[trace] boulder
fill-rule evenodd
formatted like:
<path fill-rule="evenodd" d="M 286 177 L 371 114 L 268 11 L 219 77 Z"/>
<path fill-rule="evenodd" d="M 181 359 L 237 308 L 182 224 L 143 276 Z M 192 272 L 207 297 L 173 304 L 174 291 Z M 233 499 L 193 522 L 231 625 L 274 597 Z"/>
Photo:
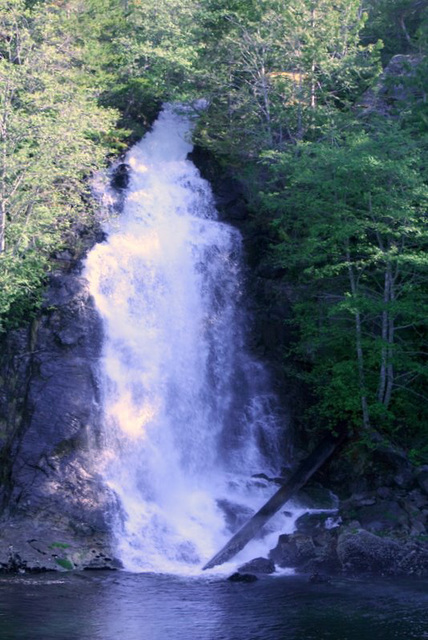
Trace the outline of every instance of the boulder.
<path fill-rule="evenodd" d="M 428 548 L 425 546 L 417 542 L 413 542 L 406 545 L 401 556 L 398 560 L 397 565 L 397 573 L 405 575 L 413 575 L 421 577 L 428 577 Z"/>
<path fill-rule="evenodd" d="M 363 528 L 371 532 L 386 532 L 396 530 L 400 530 L 407 531 L 409 524 L 409 517 L 405 510 L 399 505 L 397 501 L 391 500 L 381 500 L 371 504 L 362 506 L 356 510 L 356 516 Z"/>
<path fill-rule="evenodd" d="M 279 536 L 277 546 L 269 552 L 269 558 L 277 565 L 283 568 L 294 567 L 300 567 L 305 564 L 308 560 L 312 559 L 316 556 L 314 542 L 310 536 L 302 534 L 284 534 Z"/>
<path fill-rule="evenodd" d="M 414 482 L 414 476 L 412 471 L 410 468 L 406 468 L 397 473 L 394 477 L 394 482 L 399 488 L 407 490 L 413 486 Z"/>
<path fill-rule="evenodd" d="M 414 505 L 417 509 L 422 509 L 428 506 L 428 495 L 420 490 L 415 488 L 413 491 L 409 492 L 407 496 L 410 503 Z"/>
<path fill-rule="evenodd" d="M 418 484 L 421 489 L 424 493 L 424 494 L 428 496 L 428 465 L 423 465 L 418 471 L 416 478 Z"/>
<path fill-rule="evenodd" d="M 309 509 L 313 509 L 336 510 L 338 506 L 338 501 L 337 496 L 328 489 L 320 485 L 311 485 L 313 486 L 308 486 L 298 492 L 295 499 L 300 505 Z"/>
<path fill-rule="evenodd" d="M 322 574 L 320 574 L 317 572 L 314 573 L 309 576 L 309 582 L 313 584 L 327 584 L 331 582 L 331 578 Z"/>
<path fill-rule="evenodd" d="M 420 55 L 406 55 L 400 54 L 393 56 L 381 75 L 375 87 L 367 91 L 357 105 L 360 109 L 364 109 L 366 113 L 375 113 L 387 116 L 394 115 L 400 105 L 405 104 L 411 98 L 422 101 L 424 99 L 422 90 L 418 89 L 415 83 L 410 85 L 405 79 L 415 75 L 422 58 Z"/>
<path fill-rule="evenodd" d="M 339 534 L 337 549 L 337 554 L 343 570 L 346 573 L 372 573 L 386 575 L 395 575 L 399 572 L 397 568 L 402 556 L 402 550 L 400 545 L 392 539 L 380 537 L 374 534 L 364 530 L 359 530 L 354 532 L 350 531 Z"/>
<path fill-rule="evenodd" d="M 270 559 L 262 557 L 258 557 L 246 563 L 238 568 L 238 572 L 244 573 L 249 572 L 256 574 L 270 574 L 275 572 L 275 563 Z"/>
<path fill-rule="evenodd" d="M 312 572 L 316 573 L 320 572 L 335 573 L 341 569 L 336 550 L 337 542 L 337 535 L 335 530 L 324 530 L 315 533 L 314 535 L 303 534 L 298 532 L 293 534 L 279 536 L 278 543 L 276 547 L 270 551 L 269 556 L 279 567 L 286 568 L 296 568 L 303 572 Z"/>
<path fill-rule="evenodd" d="M 378 488 L 376 492 L 379 497 L 383 499 L 389 499 L 393 497 L 393 490 L 389 487 L 388 487 L 383 486 Z"/>
<path fill-rule="evenodd" d="M 295 524 L 297 532 L 303 534 L 314 536 L 322 531 L 326 529 L 326 522 L 331 518 L 331 514 L 327 513 L 305 513 L 297 519 Z"/>
<path fill-rule="evenodd" d="M 242 574 L 238 572 L 237 571 L 226 579 L 231 582 L 236 582 L 249 583 L 257 581 L 258 579 L 256 575 L 248 574 Z"/>
<path fill-rule="evenodd" d="M 129 181 L 130 166 L 125 163 L 120 163 L 115 169 L 112 176 L 111 181 L 111 186 L 115 189 L 120 190 L 124 190 L 128 187 Z"/>

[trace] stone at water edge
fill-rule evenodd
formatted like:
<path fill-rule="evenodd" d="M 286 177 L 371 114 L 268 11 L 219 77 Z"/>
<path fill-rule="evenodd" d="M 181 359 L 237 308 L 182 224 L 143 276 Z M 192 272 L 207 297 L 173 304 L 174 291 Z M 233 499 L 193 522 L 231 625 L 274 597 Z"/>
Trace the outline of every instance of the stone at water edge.
<path fill-rule="evenodd" d="M 355 531 L 348 531 L 340 534 L 338 539 L 337 552 L 342 568 L 345 573 L 375 573 L 383 575 L 397 575 L 397 565 L 403 554 L 402 549 L 398 543 L 393 540 L 387 538 L 383 538 L 362 529 Z"/>
<path fill-rule="evenodd" d="M 299 567 L 316 556 L 316 551 L 314 543 L 311 536 L 298 533 L 292 534 L 281 534 L 278 538 L 277 546 L 269 552 L 269 556 L 272 561 L 281 568 L 290 567 Z"/>
<path fill-rule="evenodd" d="M 120 190 L 124 190 L 128 187 L 129 181 L 129 175 L 131 169 L 129 165 L 125 163 L 120 163 L 116 168 L 111 179 L 111 186 L 116 189 Z"/>
<path fill-rule="evenodd" d="M 48 571 L 62 571 L 92 569 L 105 569 L 116 570 L 122 568 L 122 564 L 114 555 L 114 551 L 109 534 L 87 534 L 80 535 L 69 530 L 56 528 L 48 522 L 44 525 L 34 521 L 22 521 L 13 524 L 1 523 L 0 540 L 0 573 L 38 573 Z"/>
<path fill-rule="evenodd" d="M 257 576 L 252 574 L 242 574 L 238 572 L 237 571 L 226 579 L 231 582 L 236 582 L 249 583 L 254 582 L 258 580 Z"/>
<path fill-rule="evenodd" d="M 270 574 L 276 572 L 275 563 L 270 559 L 262 557 L 258 557 L 244 564 L 238 568 L 238 572 L 243 573 L 249 572 L 258 574 Z"/>

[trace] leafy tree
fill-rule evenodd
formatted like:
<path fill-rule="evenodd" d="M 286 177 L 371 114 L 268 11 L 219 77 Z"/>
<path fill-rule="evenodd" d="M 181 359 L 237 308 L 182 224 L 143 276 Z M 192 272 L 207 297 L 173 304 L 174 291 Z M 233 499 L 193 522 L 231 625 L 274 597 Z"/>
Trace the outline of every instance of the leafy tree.
<path fill-rule="evenodd" d="M 82 37 L 83 59 L 87 72 L 103 82 L 104 90 L 101 96 L 101 104 L 118 108 L 121 112 L 123 126 L 132 128 L 134 134 L 141 135 L 145 133 L 150 122 L 159 109 L 161 101 L 187 98 L 196 58 L 203 44 L 196 36 L 197 26 L 195 19 L 195 0 L 129 0 L 123 4 L 113 0 L 92 0 L 84 4 L 76 16 L 76 31 L 84 26 Z"/>
<path fill-rule="evenodd" d="M 357 429 L 378 429 L 391 436 L 397 428 L 419 433 L 424 408 L 413 412 L 412 425 L 403 407 L 425 399 L 426 374 L 423 364 L 426 347 L 424 343 L 428 301 L 424 285 L 427 273 L 426 249 L 428 241 L 426 215 L 428 196 L 421 150 L 409 136 L 391 123 L 384 127 L 378 122 L 375 132 L 351 132 L 339 141 L 300 144 L 294 152 L 271 152 L 266 154 L 267 168 L 273 179 L 261 198 L 264 206 L 274 218 L 273 225 L 279 237 L 273 252 L 277 263 L 287 271 L 287 278 L 299 283 L 300 295 L 294 309 L 301 336 L 296 348 L 308 379 L 315 389 L 319 400 L 317 413 L 333 425 L 346 414 Z"/>
<path fill-rule="evenodd" d="M 287 143 L 322 135 L 329 126 L 333 113 L 344 109 L 358 97 L 377 70 L 375 46 L 362 47 L 358 37 L 367 16 L 360 9 L 360 0 L 343 0 L 333 3 L 328 0 L 288 0 L 284 2 L 265 0 L 256 4 L 251 3 L 244 9 L 240 3 L 233 3 L 234 10 L 217 9 L 216 31 L 220 36 L 220 42 L 209 43 L 203 63 L 210 72 L 207 79 L 211 95 L 211 107 L 201 124 L 200 133 L 202 140 L 211 147 L 226 152 L 231 149 L 243 155 L 256 155 L 261 148 L 280 146 Z M 227 26 L 222 29 L 218 26 L 220 18 Z"/>
<path fill-rule="evenodd" d="M 421 41 L 419 37 L 421 27 L 428 21 L 428 0 L 368 0 L 367 5 L 369 19 L 362 34 L 363 41 L 375 42 L 381 39 L 384 43 L 383 56 L 386 63 L 392 55 L 403 53 L 414 53 L 420 50 Z"/>
<path fill-rule="evenodd" d="M 0 317 L 19 317 L 28 312 L 37 297 L 48 267 L 50 256 L 72 237 L 90 214 L 88 175 L 102 163 L 108 147 L 107 139 L 117 117 L 115 113 L 98 107 L 96 91 L 81 82 L 79 74 L 79 52 L 73 39 L 64 39 L 61 13 L 38 5 L 31 13 L 21 0 L 0 0 L 0 28 L 2 35 L 0 54 L 0 189 Z"/>

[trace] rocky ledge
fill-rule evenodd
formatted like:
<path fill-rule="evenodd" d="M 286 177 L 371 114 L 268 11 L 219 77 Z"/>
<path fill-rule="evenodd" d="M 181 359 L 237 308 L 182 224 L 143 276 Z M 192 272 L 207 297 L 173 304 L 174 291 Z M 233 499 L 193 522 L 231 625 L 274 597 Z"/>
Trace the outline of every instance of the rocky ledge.
<path fill-rule="evenodd" d="M 295 533 L 280 536 L 276 547 L 270 551 L 269 558 L 278 567 L 291 567 L 300 572 L 313 574 L 322 573 L 332 574 L 339 573 L 354 575 L 363 573 L 390 576 L 428 576 L 428 534 L 427 530 L 428 500 L 428 467 L 422 467 L 412 476 L 396 478 L 401 487 L 379 487 L 375 490 L 355 494 L 346 500 L 342 500 L 334 518 L 328 513 L 308 513 L 297 519 Z M 246 571 L 255 570 L 247 566 Z"/>
<path fill-rule="evenodd" d="M 63 571 L 93 569 L 116 569 L 121 568 L 121 563 L 114 557 L 112 548 L 107 537 L 100 534 L 92 534 L 84 536 L 34 523 L 14 521 L 3 528 L 0 539 L 0 571 L 4 573 L 36 573 L 50 571 Z"/>

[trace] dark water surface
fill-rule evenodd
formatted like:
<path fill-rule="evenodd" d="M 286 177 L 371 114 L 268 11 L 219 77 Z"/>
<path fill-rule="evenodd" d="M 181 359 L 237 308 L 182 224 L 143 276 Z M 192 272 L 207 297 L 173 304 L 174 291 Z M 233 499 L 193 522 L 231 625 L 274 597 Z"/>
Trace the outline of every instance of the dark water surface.
<path fill-rule="evenodd" d="M 422 640 L 428 637 L 428 580 L 403 581 L 337 578 L 327 585 L 310 584 L 306 576 L 265 577 L 252 584 L 230 583 L 221 578 L 188 579 L 156 575 L 95 572 L 85 572 L 73 574 L 46 574 L 38 576 L 0 576 L 0 640 L 316 640 Z"/>

